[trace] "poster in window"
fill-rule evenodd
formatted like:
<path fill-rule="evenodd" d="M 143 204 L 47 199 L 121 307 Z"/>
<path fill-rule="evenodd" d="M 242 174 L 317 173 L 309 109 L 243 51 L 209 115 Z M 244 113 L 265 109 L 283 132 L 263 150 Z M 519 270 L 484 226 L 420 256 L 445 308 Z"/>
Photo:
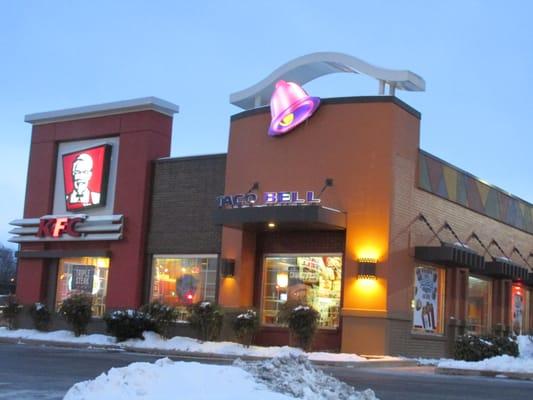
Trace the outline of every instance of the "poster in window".
<path fill-rule="evenodd" d="M 438 323 L 439 309 L 438 311 L 439 283 L 438 270 L 427 267 L 417 267 L 415 270 L 415 284 L 414 293 L 413 316 L 413 327 L 417 330 L 429 333 L 437 333 L 439 328 Z"/>
<path fill-rule="evenodd" d="M 102 145 L 85 149 L 70 153 L 64 154 L 62 157 L 65 197 L 67 211 L 79 211 L 89 208 L 105 206 L 111 146 L 109 145 Z"/>
<path fill-rule="evenodd" d="M 513 286 L 512 294 L 512 327 L 514 334 L 519 335 L 522 333 L 522 327 L 524 308 L 524 303 L 523 292 L 519 286 Z"/>
<path fill-rule="evenodd" d="M 71 271 L 72 275 L 71 282 L 71 286 L 70 290 L 74 291 L 78 291 L 91 294 L 93 290 L 93 286 L 94 278 L 95 267 L 90 265 L 76 264 L 70 264 Z"/>

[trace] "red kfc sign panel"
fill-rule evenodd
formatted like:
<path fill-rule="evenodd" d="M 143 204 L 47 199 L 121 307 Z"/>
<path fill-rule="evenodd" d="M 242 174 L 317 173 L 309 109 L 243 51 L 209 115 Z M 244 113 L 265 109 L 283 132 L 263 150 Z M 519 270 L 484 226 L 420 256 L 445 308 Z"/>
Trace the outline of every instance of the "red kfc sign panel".
<path fill-rule="evenodd" d="M 89 208 L 105 206 L 110 156 L 112 147 L 109 145 L 101 145 L 62 155 L 66 208 L 67 211 L 77 211 Z"/>

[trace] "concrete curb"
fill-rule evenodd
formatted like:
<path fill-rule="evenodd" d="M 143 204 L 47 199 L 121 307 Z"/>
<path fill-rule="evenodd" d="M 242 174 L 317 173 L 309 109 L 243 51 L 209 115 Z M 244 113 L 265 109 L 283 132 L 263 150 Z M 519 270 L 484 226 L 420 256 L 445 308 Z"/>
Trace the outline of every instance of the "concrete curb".
<path fill-rule="evenodd" d="M 477 370 L 463 369 L 453 368 L 435 367 L 435 374 L 450 375 L 472 376 L 495 377 L 505 377 L 510 379 L 523 380 L 533 380 L 533 373 L 506 372 L 499 371 L 485 370 Z"/>
<path fill-rule="evenodd" d="M 106 345 L 86 343 L 78 343 L 55 341 L 38 340 L 34 339 L 14 338 L 0 337 L 0 343 L 13 344 L 25 344 L 47 346 L 52 347 L 71 348 L 98 349 L 110 351 L 123 351 L 135 353 L 165 356 L 172 356 L 195 359 L 206 359 L 227 362 L 232 362 L 238 358 L 248 361 L 257 361 L 269 359 L 269 357 L 229 355 L 224 354 L 167 350 L 155 348 L 139 348 L 130 346 L 116 345 Z M 375 358 L 365 361 L 354 362 L 346 361 L 311 361 L 314 365 L 321 366 L 347 367 L 354 368 L 379 368 L 410 367 L 417 366 L 416 360 L 386 360 Z"/>

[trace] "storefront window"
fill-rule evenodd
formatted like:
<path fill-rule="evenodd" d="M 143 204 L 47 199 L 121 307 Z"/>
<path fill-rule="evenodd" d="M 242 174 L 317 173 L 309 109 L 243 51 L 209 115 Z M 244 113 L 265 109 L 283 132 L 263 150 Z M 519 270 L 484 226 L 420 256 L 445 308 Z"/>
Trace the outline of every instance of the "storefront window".
<path fill-rule="evenodd" d="M 280 311 L 287 306 L 299 304 L 307 304 L 317 310 L 320 315 L 319 328 L 336 328 L 339 324 L 339 317 L 342 275 L 342 255 L 285 255 L 283 256 L 267 256 L 264 260 L 263 296 L 262 307 L 262 323 L 269 325 L 280 325 Z"/>
<path fill-rule="evenodd" d="M 73 294 L 82 293 L 86 293 L 93 296 L 93 315 L 97 317 L 103 316 L 105 309 L 105 301 L 107 292 L 107 288 L 109 265 L 109 258 L 91 257 L 82 257 L 78 258 L 68 258 L 60 259 L 59 264 L 56 297 L 56 310 L 61 305 L 62 301 Z"/>
<path fill-rule="evenodd" d="M 528 305 L 527 301 L 529 296 L 526 295 L 530 294 L 519 285 L 513 285 L 512 290 L 512 308 L 511 312 L 512 320 L 512 330 L 515 335 L 520 335 L 527 331 L 528 327 L 526 323 L 528 316 Z"/>
<path fill-rule="evenodd" d="M 414 296 L 412 304 L 413 312 L 413 332 L 427 334 L 443 334 L 444 330 L 444 289 L 445 273 L 443 269 L 427 266 L 420 266 L 415 268 L 414 281 Z"/>
<path fill-rule="evenodd" d="M 467 324 L 466 328 L 469 333 L 478 334 L 483 334 L 489 331 L 490 324 L 491 292 L 491 281 L 486 280 L 470 276 L 468 280 L 467 319 Z"/>
<path fill-rule="evenodd" d="M 169 305 L 176 306 L 180 312 L 179 319 L 186 320 L 187 316 L 187 306 L 203 300 L 211 301 L 215 301 L 216 291 L 217 267 L 218 259 L 216 255 L 210 256 L 161 256 L 153 256 L 151 296 L 151 301 L 157 300 Z"/>

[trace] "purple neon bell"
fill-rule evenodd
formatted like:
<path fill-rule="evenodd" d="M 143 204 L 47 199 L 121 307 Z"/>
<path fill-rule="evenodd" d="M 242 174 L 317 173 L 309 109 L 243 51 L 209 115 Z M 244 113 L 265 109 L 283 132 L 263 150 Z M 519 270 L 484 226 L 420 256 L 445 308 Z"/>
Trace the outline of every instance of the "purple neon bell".
<path fill-rule="evenodd" d="M 272 119 L 269 131 L 269 136 L 277 136 L 285 134 L 310 117 L 311 117 L 320 104 L 320 99 L 317 97 L 311 97 L 297 84 L 293 82 L 288 82 L 281 80 L 276 83 L 276 87 L 272 96 L 270 104 Z"/>

